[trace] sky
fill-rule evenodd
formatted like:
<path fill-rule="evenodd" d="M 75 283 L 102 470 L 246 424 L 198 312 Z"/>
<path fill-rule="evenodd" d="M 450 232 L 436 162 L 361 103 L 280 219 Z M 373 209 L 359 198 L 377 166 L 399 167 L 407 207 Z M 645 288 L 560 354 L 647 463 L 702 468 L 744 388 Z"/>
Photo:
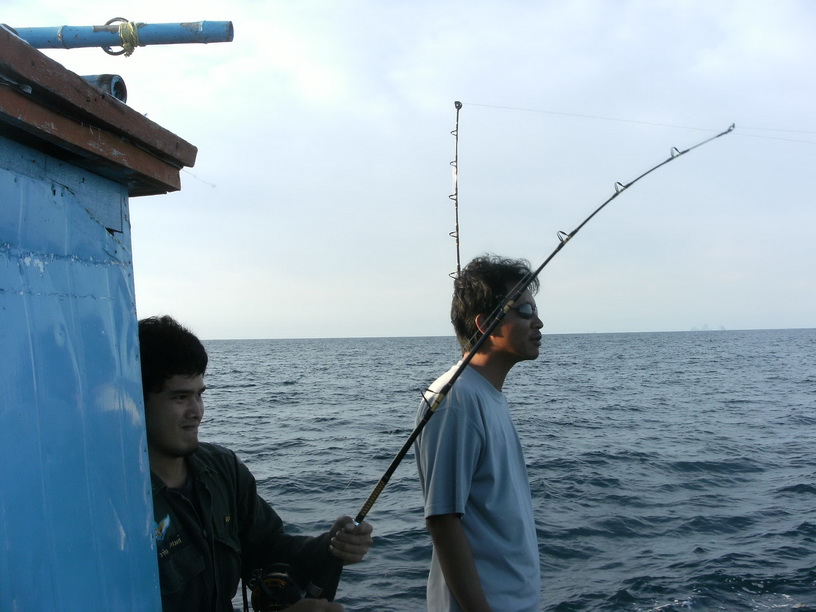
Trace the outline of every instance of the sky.
<path fill-rule="evenodd" d="M 546 334 L 816 327 L 816 78 L 816 3 L 809 0 L 495 0 L 491 1 L 255 0 L 210 1 L 3 0 L 0 21 L 14 27 L 102 24 L 115 16 L 138 22 L 233 21 L 233 43 L 148 46 L 115 58 L 98 49 L 50 50 L 45 53 L 78 74 L 119 74 L 127 85 L 129 106 L 198 147 L 196 166 L 183 170 L 181 192 L 129 200 L 138 317 L 170 313 L 204 338 L 299 338 L 452 335 L 448 309 L 457 262 L 454 203 L 455 101 L 462 101 L 458 126 L 458 208 L 461 263 L 485 252 L 525 258 L 537 267 L 558 245 L 557 231 L 572 231 L 615 190 L 670 156 L 672 147 L 683 150 L 736 124 L 735 131 L 671 162 L 625 191 L 579 232 L 543 271 L 537 299 Z"/>

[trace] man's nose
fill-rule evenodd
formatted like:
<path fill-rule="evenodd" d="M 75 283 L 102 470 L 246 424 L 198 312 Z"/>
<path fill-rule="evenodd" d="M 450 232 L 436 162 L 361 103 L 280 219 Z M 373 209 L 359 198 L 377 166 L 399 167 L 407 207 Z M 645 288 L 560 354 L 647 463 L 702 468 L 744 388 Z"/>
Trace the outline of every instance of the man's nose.
<path fill-rule="evenodd" d="M 187 412 L 192 416 L 196 416 L 199 420 L 203 417 L 204 411 L 204 406 L 203 399 L 199 396 L 194 396 L 188 401 Z"/>

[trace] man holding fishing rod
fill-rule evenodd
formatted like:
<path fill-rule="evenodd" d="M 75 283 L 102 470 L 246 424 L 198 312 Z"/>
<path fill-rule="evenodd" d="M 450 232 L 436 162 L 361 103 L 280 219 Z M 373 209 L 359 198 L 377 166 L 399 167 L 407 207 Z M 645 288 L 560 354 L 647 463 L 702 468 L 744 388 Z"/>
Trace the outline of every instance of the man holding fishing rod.
<path fill-rule="evenodd" d="M 249 580 L 255 570 L 260 570 L 256 582 L 259 599 L 297 601 L 291 605 L 259 608 L 308 612 L 342 612 L 342 605 L 331 602 L 340 576 L 340 565 L 360 562 L 370 548 L 372 527 L 363 521 L 357 526 L 349 516 L 338 517 L 328 532 L 316 537 L 286 535 L 281 519 L 257 493 L 255 479 L 233 452 L 215 444 L 199 443 L 198 430 L 203 417 L 204 376 L 208 360 L 206 351 L 197 337 L 169 316 L 145 319 L 138 322 L 149 461 L 151 470 L 156 539 L 163 612 L 233 612 L 232 602 L 240 579 Z M 297 600 L 304 588 L 315 598 Z M 316 584 L 323 590 L 318 593 L 306 585 Z"/>
<path fill-rule="evenodd" d="M 506 312 L 500 323 L 487 335 L 423 429 L 416 443 L 416 459 L 425 502 L 426 525 L 433 539 L 433 554 L 427 589 L 428 612 L 466 611 L 529 612 L 540 610 L 540 563 L 528 476 L 521 446 L 502 391 L 506 376 L 515 364 L 539 357 L 542 324 L 533 296 L 539 285 L 536 277 Z M 482 336 L 499 306 L 531 272 L 527 262 L 487 255 L 473 260 L 456 277 L 450 318 L 464 353 L 468 356 L 475 341 Z M 417 421 L 421 420 L 460 366 L 455 366 L 431 386 L 420 406 Z"/>

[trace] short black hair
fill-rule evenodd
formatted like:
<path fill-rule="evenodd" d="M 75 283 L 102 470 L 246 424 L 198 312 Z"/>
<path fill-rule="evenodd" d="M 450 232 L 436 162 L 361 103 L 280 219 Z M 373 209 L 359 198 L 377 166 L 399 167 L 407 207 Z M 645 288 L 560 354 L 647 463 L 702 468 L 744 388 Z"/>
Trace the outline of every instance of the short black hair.
<path fill-rule="evenodd" d="M 143 392 L 146 397 L 149 392 L 158 393 L 163 389 L 166 380 L 177 375 L 190 376 L 203 375 L 206 371 L 208 356 L 202 343 L 193 333 L 169 316 L 147 318 L 140 320 L 138 325 Z"/>
<path fill-rule="evenodd" d="M 507 296 L 508 288 L 514 286 L 531 272 L 528 260 L 504 258 L 490 253 L 475 258 L 463 268 L 454 281 L 454 290 L 451 309 L 451 320 L 458 340 L 464 352 L 469 351 L 473 340 L 478 337 L 479 331 L 474 320 L 479 315 L 490 315 Z M 537 277 L 527 286 L 533 295 L 538 291 L 539 282 Z"/>

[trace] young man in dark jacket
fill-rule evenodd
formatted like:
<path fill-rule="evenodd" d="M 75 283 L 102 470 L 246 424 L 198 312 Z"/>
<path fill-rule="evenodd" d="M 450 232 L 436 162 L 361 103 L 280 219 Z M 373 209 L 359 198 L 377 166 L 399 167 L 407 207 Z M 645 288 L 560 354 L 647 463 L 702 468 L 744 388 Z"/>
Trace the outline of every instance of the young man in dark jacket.
<path fill-rule="evenodd" d="M 202 397 L 205 387 L 203 379 L 208 359 L 205 349 L 197 337 L 170 317 L 144 319 L 138 323 L 150 469 L 163 611 L 230 612 L 240 578 L 248 579 L 254 570 L 285 563 L 293 579 L 305 590 L 310 583 L 323 590 L 318 598 L 300 600 L 286 610 L 335 612 L 344 608 L 332 602 L 342 565 L 361 561 L 371 545 L 371 526 L 365 523 L 355 526 L 351 517 L 339 517 L 328 532 L 316 537 L 286 535 L 281 519 L 257 493 L 255 478 L 231 450 L 214 444 L 198 443 L 198 430 L 204 411 Z"/>

